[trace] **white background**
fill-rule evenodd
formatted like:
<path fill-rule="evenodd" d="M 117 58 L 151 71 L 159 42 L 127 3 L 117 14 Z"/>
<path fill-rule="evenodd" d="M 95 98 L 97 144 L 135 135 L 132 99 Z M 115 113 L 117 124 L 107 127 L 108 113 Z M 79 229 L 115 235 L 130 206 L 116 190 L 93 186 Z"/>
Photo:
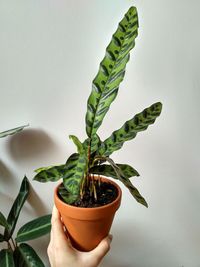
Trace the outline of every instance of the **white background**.
<path fill-rule="evenodd" d="M 112 156 L 118 163 L 128 163 L 136 168 L 141 176 L 132 180 L 149 203 L 149 210 L 137 203 L 123 186 L 123 198 L 121 208 L 118 212 L 112 228 L 113 240 L 111 252 L 104 260 L 101 267 L 200 267 L 200 201 L 199 138 L 200 62 L 199 58 L 200 38 L 199 30 L 200 20 L 200 0 L 187 1 L 183 0 L 142 0 L 138 1 L 120 0 L 22 0 L 18 1 L 0 0 L 0 110 L 1 118 L 0 131 L 29 123 L 29 128 L 17 135 L 0 140 L 0 210 L 7 215 L 16 196 L 24 173 L 28 176 L 32 187 L 30 196 L 21 213 L 17 228 L 26 222 L 36 217 L 50 212 L 53 204 L 53 191 L 55 184 L 41 184 L 32 180 L 36 168 L 64 162 L 70 154 L 75 151 L 75 147 L 68 138 L 68 134 L 75 134 L 82 140 L 86 139 L 85 128 L 85 116 L 87 99 L 91 90 L 91 83 L 97 72 L 107 46 L 120 20 L 131 5 L 137 6 L 138 10 L 140 26 L 135 48 L 132 52 L 124 81 L 121 85 L 118 97 L 111 107 L 99 132 L 100 136 L 104 139 L 134 115 L 153 103 L 159 101 L 163 102 L 163 111 L 156 123 L 145 132 L 138 134 L 137 138 L 125 144 L 123 148 Z M 46 252 L 49 236 L 30 242 L 45 261 L 48 267 Z"/>

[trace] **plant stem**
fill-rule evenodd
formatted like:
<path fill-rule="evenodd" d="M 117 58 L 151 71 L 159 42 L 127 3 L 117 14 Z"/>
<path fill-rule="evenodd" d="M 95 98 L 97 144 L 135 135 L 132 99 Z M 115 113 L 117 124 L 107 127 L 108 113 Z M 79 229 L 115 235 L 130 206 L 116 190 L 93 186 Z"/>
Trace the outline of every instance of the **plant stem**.
<path fill-rule="evenodd" d="M 13 249 L 9 241 L 7 241 L 8 249 L 12 250 L 13 253 L 14 249 L 14 247 Z"/>
<path fill-rule="evenodd" d="M 12 237 L 11 236 L 11 241 L 14 248 L 15 249 L 16 249 L 16 245 Z"/>

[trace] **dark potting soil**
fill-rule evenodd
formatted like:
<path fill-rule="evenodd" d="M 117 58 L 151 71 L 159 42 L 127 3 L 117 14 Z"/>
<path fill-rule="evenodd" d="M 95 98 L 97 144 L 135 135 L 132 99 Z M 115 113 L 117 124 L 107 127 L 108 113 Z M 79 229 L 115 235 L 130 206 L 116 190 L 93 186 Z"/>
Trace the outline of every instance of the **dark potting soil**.
<path fill-rule="evenodd" d="M 100 186 L 96 180 L 95 183 L 97 197 L 97 201 L 92 194 L 92 197 L 90 194 L 89 189 L 85 191 L 85 193 L 83 199 L 79 199 L 70 205 L 78 207 L 90 208 L 94 207 L 98 207 L 103 206 L 112 202 L 116 199 L 118 195 L 118 191 L 116 187 L 112 184 L 110 183 L 106 183 L 101 181 Z M 63 199 L 60 196 L 61 200 Z"/>
<path fill-rule="evenodd" d="M 87 207 L 85 208 L 98 207 L 103 206 L 112 202 L 116 199 L 118 195 L 118 191 L 116 187 L 113 184 L 109 183 L 101 182 L 100 187 L 97 183 L 96 185 L 97 201 L 94 197 L 93 195 L 91 198 L 89 190 L 85 192 L 83 199 L 80 199 L 78 200 L 72 204 L 71 205 L 78 207 Z"/>

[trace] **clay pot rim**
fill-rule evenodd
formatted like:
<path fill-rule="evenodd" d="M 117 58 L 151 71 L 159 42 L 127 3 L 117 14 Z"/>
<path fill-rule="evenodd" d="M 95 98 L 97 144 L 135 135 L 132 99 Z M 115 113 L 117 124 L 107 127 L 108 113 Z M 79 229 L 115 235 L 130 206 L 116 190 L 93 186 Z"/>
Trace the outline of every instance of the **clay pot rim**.
<path fill-rule="evenodd" d="M 117 203 L 119 203 L 121 199 L 122 193 L 122 191 L 120 187 L 117 183 L 110 179 L 106 177 L 102 176 L 100 176 L 102 180 L 102 181 L 107 182 L 112 184 L 117 188 L 118 192 L 118 194 L 115 200 L 110 203 L 107 204 L 102 206 L 96 207 L 78 207 L 68 204 L 59 198 L 58 194 L 58 190 L 59 186 L 63 183 L 59 183 L 56 187 L 55 190 L 55 196 L 58 202 L 62 203 L 62 205 L 63 205 L 69 209 L 76 209 L 76 211 L 82 211 L 86 210 L 89 211 L 95 210 L 99 210 L 99 211 L 109 207 L 117 205 Z"/>

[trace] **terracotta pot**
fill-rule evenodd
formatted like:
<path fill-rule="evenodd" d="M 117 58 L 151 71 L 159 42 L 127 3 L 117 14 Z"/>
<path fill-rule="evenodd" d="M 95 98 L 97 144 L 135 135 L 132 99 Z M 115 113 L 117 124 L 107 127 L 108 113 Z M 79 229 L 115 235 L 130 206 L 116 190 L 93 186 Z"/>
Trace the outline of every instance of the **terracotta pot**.
<path fill-rule="evenodd" d="M 54 197 L 55 204 L 61 215 L 63 221 L 67 229 L 68 234 L 72 244 L 75 248 L 81 251 L 89 251 L 95 248 L 99 244 L 102 239 L 108 235 L 110 230 L 115 213 L 119 207 L 121 202 L 121 190 L 119 186 L 114 182 L 112 180 L 101 177 L 102 182 L 112 183 L 118 190 L 118 196 L 113 202 L 108 204 L 104 206 L 92 208 L 85 208 L 72 206 L 65 203 L 59 198 L 57 193 L 59 185 L 55 188 Z"/>

